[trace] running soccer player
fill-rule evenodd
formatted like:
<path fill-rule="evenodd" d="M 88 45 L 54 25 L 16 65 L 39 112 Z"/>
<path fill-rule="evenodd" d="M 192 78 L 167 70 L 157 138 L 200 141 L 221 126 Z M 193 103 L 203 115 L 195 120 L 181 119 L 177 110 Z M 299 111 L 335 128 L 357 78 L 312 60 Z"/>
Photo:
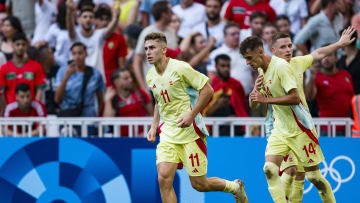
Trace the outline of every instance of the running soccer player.
<path fill-rule="evenodd" d="M 330 185 L 321 175 L 318 165 L 324 159 L 317 137 L 315 128 L 310 114 L 302 104 L 298 91 L 298 84 L 289 63 L 285 60 L 275 56 L 270 56 L 265 53 L 261 39 L 254 37 L 249 37 L 242 42 L 240 46 L 240 52 L 253 69 L 262 68 L 265 73 L 262 89 L 264 96 L 260 91 L 258 81 L 255 88 L 250 95 L 250 104 L 251 108 L 256 108 L 259 103 L 272 104 L 273 115 L 277 122 L 273 122 L 274 127 L 271 132 L 265 154 L 265 162 L 264 169 L 269 187 L 269 191 L 274 201 L 278 203 L 287 202 L 278 172 L 281 163 L 286 155 L 292 150 L 295 155 L 302 164 L 308 178 L 318 189 L 321 197 L 324 202 L 336 202 Z"/>
<path fill-rule="evenodd" d="M 160 142 L 157 146 L 156 153 L 156 158 L 158 174 L 158 179 L 162 201 L 166 203 L 177 203 L 177 198 L 173 186 L 174 175 L 180 163 L 184 165 L 189 177 L 193 188 L 200 192 L 221 191 L 233 194 L 237 202 L 242 203 L 248 202 L 244 188 L 244 184 L 242 180 L 229 181 L 215 177 L 207 178 L 206 136 L 208 135 L 205 125 L 199 112 L 207 103 L 213 94 L 213 90 L 209 83 L 209 78 L 193 69 L 188 63 L 165 57 L 167 47 L 166 38 L 162 33 L 150 33 L 145 38 L 145 52 L 147 59 L 153 66 L 149 71 L 146 77 L 147 85 L 150 87 L 156 101 L 154 112 L 154 118 L 150 130 L 147 135 L 147 139 L 151 142 L 155 141 L 157 128 L 160 135 Z"/>
<path fill-rule="evenodd" d="M 291 39 L 288 34 L 282 33 L 276 33 L 272 38 L 272 45 L 271 50 L 275 56 L 285 59 L 290 64 L 298 84 L 298 90 L 302 103 L 307 111 L 309 110 L 305 97 L 303 85 L 303 74 L 311 65 L 311 64 L 321 60 L 326 56 L 336 51 L 337 49 L 342 48 L 348 45 L 353 41 L 351 38 L 355 31 L 354 29 L 349 27 L 342 35 L 338 42 L 322 48 L 317 49 L 310 54 L 305 56 L 300 56 L 292 58 L 293 48 Z M 286 197 L 288 197 L 289 201 L 293 203 L 297 203 L 302 201 L 304 180 L 305 180 L 305 173 L 304 169 L 297 159 L 293 152 L 290 152 L 284 159 L 279 170 L 282 171 L 281 181 L 285 192 Z M 267 137 L 271 133 L 273 120 L 272 115 L 272 109 L 271 104 L 268 104 L 266 121 L 271 123 L 266 125 Z M 261 77 L 259 81 L 263 81 L 263 77 Z"/>

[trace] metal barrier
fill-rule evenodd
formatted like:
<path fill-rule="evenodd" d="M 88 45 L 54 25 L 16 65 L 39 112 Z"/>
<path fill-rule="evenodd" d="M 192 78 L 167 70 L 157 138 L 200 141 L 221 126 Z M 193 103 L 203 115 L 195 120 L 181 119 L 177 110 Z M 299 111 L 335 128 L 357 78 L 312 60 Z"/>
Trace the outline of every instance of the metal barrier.
<path fill-rule="evenodd" d="M 137 131 L 139 126 L 143 127 L 145 134 L 148 130 L 152 121 L 152 117 L 93 117 L 67 118 L 47 117 L 45 118 L 33 117 L 18 118 L 0 118 L 0 137 L 7 135 L 7 130 L 10 125 L 13 129 L 19 129 L 18 126 L 21 126 L 21 132 L 19 133 L 15 130 L 13 136 L 31 137 L 31 131 L 25 132 L 27 127 L 29 130 L 35 123 L 41 126 L 39 129 L 39 136 L 57 137 L 61 136 L 66 137 L 71 137 L 75 136 L 74 128 L 81 128 L 81 137 L 88 137 L 87 128 L 89 126 L 97 126 L 97 137 L 121 137 L 120 126 L 129 126 L 129 137 L 138 137 L 139 133 Z M 244 137 L 252 137 L 251 130 L 251 126 L 256 126 L 260 127 L 261 137 L 265 136 L 264 118 L 252 117 L 220 118 L 205 118 L 206 125 L 212 126 L 212 137 L 219 137 L 219 126 L 224 125 L 230 126 L 230 137 L 235 137 L 235 126 L 245 126 L 245 132 Z M 351 137 L 351 126 L 353 125 L 353 121 L 349 118 L 313 118 L 319 136 L 320 134 L 320 126 L 328 126 L 328 135 L 334 137 L 336 136 L 336 126 L 345 126 L 345 133 L 346 137 Z M 110 126 L 114 127 L 113 133 L 109 134 L 104 130 Z M 60 130 L 60 126 L 64 127 Z"/>

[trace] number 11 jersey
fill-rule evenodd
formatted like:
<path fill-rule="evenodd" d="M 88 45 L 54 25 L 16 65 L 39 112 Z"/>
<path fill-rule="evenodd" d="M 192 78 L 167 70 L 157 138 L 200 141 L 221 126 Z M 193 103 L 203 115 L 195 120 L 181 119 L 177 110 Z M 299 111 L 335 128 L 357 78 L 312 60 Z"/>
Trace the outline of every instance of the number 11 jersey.
<path fill-rule="evenodd" d="M 172 143 L 181 144 L 192 142 L 200 137 L 198 136 L 208 135 L 208 134 L 200 112 L 195 118 L 190 127 L 182 128 L 177 127 L 177 121 L 185 115 L 189 113 L 196 103 L 198 98 L 199 92 L 209 80 L 209 78 L 195 70 L 187 63 L 185 62 L 170 58 L 167 66 L 163 74 L 159 76 L 153 64 L 146 77 L 146 81 L 154 96 L 157 103 L 160 116 L 160 123 L 159 128 L 160 140 Z"/>

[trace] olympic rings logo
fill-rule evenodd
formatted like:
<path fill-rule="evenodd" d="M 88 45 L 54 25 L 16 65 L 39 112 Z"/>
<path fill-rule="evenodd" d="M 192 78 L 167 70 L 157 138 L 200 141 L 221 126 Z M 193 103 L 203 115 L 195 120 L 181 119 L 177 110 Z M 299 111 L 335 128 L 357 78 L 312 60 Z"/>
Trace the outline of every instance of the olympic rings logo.
<path fill-rule="evenodd" d="M 335 188 L 333 188 L 333 192 L 335 193 L 336 192 L 340 189 L 342 183 L 345 183 L 351 180 L 353 177 L 355 173 L 355 165 L 352 159 L 346 156 L 337 156 L 331 161 L 329 167 L 324 159 L 323 163 L 324 167 L 320 170 L 322 175 L 326 178 L 327 174 L 329 173 L 331 178 L 336 182 L 337 182 L 337 184 Z M 351 168 L 351 172 L 349 176 L 345 178 L 341 176 L 340 172 L 336 169 L 334 167 L 335 163 L 340 160 L 344 160 L 348 162 L 350 164 Z M 309 184 L 311 185 L 305 190 L 304 189 L 304 194 L 308 193 L 312 188 L 313 186 L 313 184 Z"/>

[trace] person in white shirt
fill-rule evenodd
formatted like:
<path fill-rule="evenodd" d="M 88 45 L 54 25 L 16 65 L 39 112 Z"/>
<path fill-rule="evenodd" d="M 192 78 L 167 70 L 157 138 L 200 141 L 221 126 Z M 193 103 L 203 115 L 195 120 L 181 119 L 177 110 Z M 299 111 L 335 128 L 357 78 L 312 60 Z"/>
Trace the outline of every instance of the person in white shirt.
<path fill-rule="evenodd" d="M 206 14 L 205 7 L 201 4 L 197 3 L 192 0 L 181 0 L 181 4 L 173 7 L 172 11 L 180 18 L 181 22 L 179 33 L 178 33 L 180 37 L 184 38 L 189 34 L 191 33 L 193 28 L 198 24 L 206 21 Z"/>
<path fill-rule="evenodd" d="M 240 43 L 248 37 L 252 36 L 256 36 L 260 38 L 262 37 L 262 33 L 264 25 L 266 21 L 266 14 L 263 14 L 265 13 L 258 11 L 254 11 L 250 16 L 250 28 L 246 29 L 241 29 L 240 34 Z"/>
<path fill-rule="evenodd" d="M 48 1 L 50 0 L 38 0 L 35 4 L 35 21 L 36 25 L 33 38 L 32 39 L 32 45 L 33 45 L 38 42 L 44 40 L 45 36 L 51 25 L 55 20 L 57 12 L 56 8 Z"/>
<path fill-rule="evenodd" d="M 85 9 L 81 10 L 79 16 L 78 20 L 79 26 L 75 28 L 75 21 L 73 13 L 76 9 L 76 4 L 71 0 L 67 0 L 67 8 L 66 23 L 70 38 L 74 41 L 78 41 L 81 42 L 87 46 L 87 50 L 86 65 L 97 68 L 105 79 L 105 75 L 103 61 L 102 53 L 103 53 L 102 47 L 106 40 L 112 33 L 117 27 L 119 17 L 120 13 L 120 8 L 114 9 L 114 13 L 111 21 L 106 28 L 94 30 L 93 28 L 94 22 L 94 10 L 90 9 Z"/>
<path fill-rule="evenodd" d="M 291 22 L 291 28 L 290 28 L 292 33 L 296 33 L 300 31 L 300 29 L 304 26 L 306 22 L 306 18 L 310 15 L 308 13 L 307 2 L 304 0 L 271 0 L 270 2 L 270 6 L 274 9 L 278 17 L 280 15 L 284 15 L 288 16 Z"/>
<path fill-rule="evenodd" d="M 214 50 L 210 54 L 210 63 L 207 67 L 208 76 L 212 79 L 216 75 L 215 60 L 216 56 L 220 54 L 227 54 L 231 59 L 231 66 L 230 75 L 241 83 L 244 88 L 246 96 L 252 91 L 253 85 L 254 80 L 253 79 L 251 66 L 247 65 L 245 60 L 240 53 L 239 44 L 240 28 L 238 24 L 234 23 L 230 23 L 225 26 L 224 31 L 224 35 L 225 43 L 220 47 Z"/>
<path fill-rule="evenodd" d="M 197 25 L 193 28 L 193 32 L 198 32 L 205 36 L 208 41 L 209 41 L 209 36 L 213 36 L 216 40 L 215 48 L 216 47 L 220 47 L 224 42 L 224 36 L 223 32 L 225 25 L 225 23 L 221 21 L 220 14 L 222 6 L 223 5 L 222 0 L 206 0 L 206 12 L 207 20 L 204 22 Z"/>
<path fill-rule="evenodd" d="M 268 55 L 272 56 L 274 54 L 271 51 L 272 39 L 273 35 L 278 32 L 278 28 L 277 28 L 276 24 L 269 22 L 268 23 L 267 22 L 263 28 L 262 37 L 264 50 Z"/>

